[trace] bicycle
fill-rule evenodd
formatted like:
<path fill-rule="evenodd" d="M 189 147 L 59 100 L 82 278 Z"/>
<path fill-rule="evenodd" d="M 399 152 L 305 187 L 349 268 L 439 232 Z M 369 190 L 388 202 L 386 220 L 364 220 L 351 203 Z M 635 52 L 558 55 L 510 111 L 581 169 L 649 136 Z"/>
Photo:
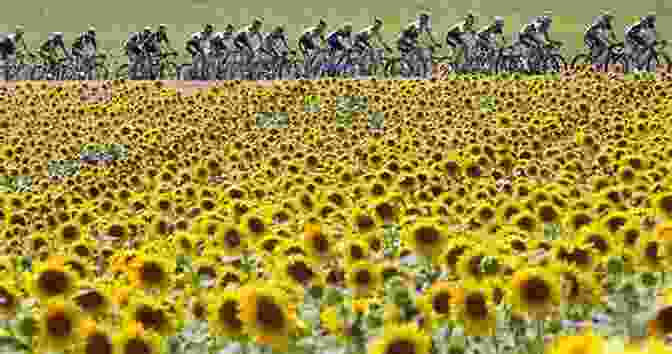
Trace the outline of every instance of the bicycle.
<path fill-rule="evenodd" d="M 32 53 L 28 53 L 25 55 L 17 55 L 17 59 L 15 62 L 6 64 L 0 67 L 0 72 L 5 81 L 22 80 L 26 79 L 26 76 L 24 76 L 25 72 L 30 70 L 32 63 L 25 61 L 25 56 L 29 58 L 33 61 L 37 61 L 37 56 Z"/>
<path fill-rule="evenodd" d="M 580 66 L 590 65 L 594 67 L 597 66 L 598 70 L 607 72 L 609 62 L 612 62 L 621 55 L 623 54 L 624 48 L 624 42 L 618 42 L 610 45 L 607 49 L 607 54 L 606 59 L 604 64 L 595 63 L 595 59 L 590 52 L 586 53 L 582 53 L 575 56 L 572 60 L 570 65 L 572 69 L 576 69 Z"/>
<path fill-rule="evenodd" d="M 397 58 L 393 58 L 388 61 L 385 67 L 385 71 L 388 77 L 399 77 L 409 79 L 407 78 L 417 77 L 426 78 L 428 74 L 432 74 L 426 72 L 426 66 L 428 61 L 433 64 L 434 60 L 432 59 L 433 53 L 437 45 L 433 45 L 426 48 L 420 47 L 416 47 L 411 51 Z M 426 50 L 430 51 L 429 55 L 424 55 Z"/>
<path fill-rule="evenodd" d="M 108 55 L 104 53 L 100 53 L 92 56 L 83 56 L 75 57 L 74 65 L 76 71 L 83 80 L 107 80 L 109 77 L 109 70 L 104 63 Z"/>
<path fill-rule="evenodd" d="M 495 61 L 495 71 L 497 74 L 506 73 L 523 72 L 527 70 L 525 61 L 524 61 L 517 44 L 516 43 L 500 48 L 497 54 Z"/>
<path fill-rule="evenodd" d="M 656 41 L 644 49 L 642 53 L 646 55 L 634 59 L 632 53 L 626 53 L 624 52 L 613 60 L 612 64 L 617 64 L 623 66 L 623 73 L 629 73 L 633 70 L 655 72 L 657 68 L 661 63 L 665 72 L 670 72 L 672 69 L 672 61 L 667 53 L 663 51 L 668 44 L 667 40 Z M 643 58 L 643 60 L 638 61 L 639 58 Z"/>
<path fill-rule="evenodd" d="M 551 44 L 547 44 L 536 48 L 536 49 L 530 57 L 529 64 L 529 71 L 533 73 L 558 73 L 565 70 L 567 66 L 565 60 L 559 52 L 559 50 L 562 45 L 559 43 L 555 43 Z"/>
<path fill-rule="evenodd" d="M 30 80 L 56 80 L 60 81 L 65 80 L 73 80 L 77 78 L 77 74 L 74 59 L 71 54 L 66 57 L 57 59 L 54 63 L 43 62 L 33 66 L 30 72 Z"/>
<path fill-rule="evenodd" d="M 370 47 L 358 52 L 358 59 L 357 68 L 359 73 L 364 73 L 365 76 L 370 77 L 375 77 L 384 74 L 384 68 L 386 63 L 386 59 L 385 55 L 386 49 L 382 48 L 376 48 Z"/>

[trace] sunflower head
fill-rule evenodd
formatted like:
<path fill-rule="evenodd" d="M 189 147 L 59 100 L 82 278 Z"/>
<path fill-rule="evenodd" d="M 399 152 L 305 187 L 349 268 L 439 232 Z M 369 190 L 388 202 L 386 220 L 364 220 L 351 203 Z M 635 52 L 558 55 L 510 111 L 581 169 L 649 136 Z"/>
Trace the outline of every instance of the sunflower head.
<path fill-rule="evenodd" d="M 40 343 L 46 350 L 61 351 L 71 346 L 79 336 L 79 332 L 80 318 L 79 319 L 77 308 L 70 303 L 59 300 L 50 300 L 42 313 L 40 328 Z"/>
<path fill-rule="evenodd" d="M 278 287 L 273 285 L 252 284 L 240 289 L 240 310 L 239 317 L 243 323 L 247 333 L 257 338 L 263 338 L 265 343 L 269 345 L 275 350 L 283 351 L 287 349 L 289 334 L 293 327 L 292 321 L 289 315 L 289 299 L 286 293 Z"/>
<path fill-rule="evenodd" d="M 407 324 L 395 324 L 385 327 L 382 336 L 373 341 L 369 349 L 369 353 L 376 354 L 391 354 L 402 353 L 429 354 L 431 347 L 431 337 L 419 328 L 418 324 L 412 323 Z"/>
<path fill-rule="evenodd" d="M 552 312 L 559 303 L 560 293 L 558 282 L 551 274 L 544 270 L 539 268 L 521 269 L 514 273 L 511 283 L 510 302 L 514 307 L 517 313 L 534 318 L 543 318 Z"/>
<path fill-rule="evenodd" d="M 65 265 L 65 258 L 61 257 L 51 257 L 47 262 L 37 265 L 32 282 L 32 289 L 39 297 L 44 299 L 59 296 L 69 296 L 78 288 L 78 278 L 76 273 L 68 269 Z"/>
<path fill-rule="evenodd" d="M 346 275 L 346 284 L 354 293 L 358 297 L 364 297 L 372 295 L 382 282 L 382 273 L 379 267 L 371 262 L 366 261 L 362 261 L 353 264 L 348 267 Z"/>
<path fill-rule="evenodd" d="M 240 307 L 240 295 L 237 290 L 227 289 L 217 293 L 217 298 L 210 301 L 208 306 L 209 322 L 211 325 L 211 330 L 217 335 L 231 337 L 237 337 L 243 333 L 243 323 L 239 317 Z"/>

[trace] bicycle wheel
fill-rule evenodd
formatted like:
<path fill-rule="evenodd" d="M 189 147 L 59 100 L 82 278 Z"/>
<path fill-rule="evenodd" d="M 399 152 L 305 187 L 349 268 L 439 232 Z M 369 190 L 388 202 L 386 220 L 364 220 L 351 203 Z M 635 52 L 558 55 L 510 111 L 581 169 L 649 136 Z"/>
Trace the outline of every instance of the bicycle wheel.
<path fill-rule="evenodd" d="M 578 69 L 585 66 L 592 65 L 592 56 L 588 54 L 583 53 L 577 55 L 572 59 L 571 64 L 571 68 L 574 69 Z"/>
<path fill-rule="evenodd" d="M 627 55 L 623 54 L 621 54 L 616 56 L 612 56 L 610 55 L 608 60 L 607 67 L 614 65 L 620 66 L 622 73 L 626 74 L 630 72 L 632 68 L 631 69 L 631 64 L 629 59 Z"/>

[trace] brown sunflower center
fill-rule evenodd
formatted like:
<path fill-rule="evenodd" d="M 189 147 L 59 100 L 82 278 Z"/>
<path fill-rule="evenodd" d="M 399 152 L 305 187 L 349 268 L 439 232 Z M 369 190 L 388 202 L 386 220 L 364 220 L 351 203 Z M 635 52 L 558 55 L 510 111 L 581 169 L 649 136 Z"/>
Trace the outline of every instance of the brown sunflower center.
<path fill-rule="evenodd" d="M 46 270 L 39 276 L 38 281 L 38 287 L 48 296 L 53 296 L 58 295 L 64 293 L 67 289 L 69 285 L 69 280 L 67 276 L 64 272 L 57 270 Z"/>
<path fill-rule="evenodd" d="M 125 343 L 123 347 L 123 354 L 152 354 L 151 346 L 140 338 L 132 338 Z"/>
<path fill-rule="evenodd" d="M 49 336 L 54 337 L 59 337 L 61 338 L 69 336 L 72 332 L 72 321 L 66 313 L 59 311 L 48 316 L 47 323 L 46 325 Z"/>
<path fill-rule="evenodd" d="M 219 308 L 218 312 L 219 320 L 226 326 L 235 330 L 239 330 L 242 329 L 243 324 L 238 315 L 238 303 L 234 300 L 230 300 L 223 303 Z"/>
<path fill-rule="evenodd" d="M 260 219 L 256 218 L 250 218 L 248 221 L 248 226 L 251 232 L 258 234 L 263 233 L 265 230 L 265 226 L 264 224 Z"/>
<path fill-rule="evenodd" d="M 524 282 L 522 286 L 522 293 L 524 298 L 527 303 L 534 305 L 544 304 L 549 299 L 551 294 L 551 290 L 549 285 L 544 279 L 533 277 Z"/>
<path fill-rule="evenodd" d="M 264 297 L 262 296 L 257 299 L 257 320 L 258 324 L 265 328 L 278 331 L 283 329 L 285 325 L 285 320 L 284 313 L 280 307 L 270 298 Z"/>
<path fill-rule="evenodd" d="M 288 274 L 296 281 L 299 283 L 306 283 L 312 279 L 314 275 L 314 273 L 306 263 L 302 262 L 296 262 L 289 265 L 287 269 Z"/>
<path fill-rule="evenodd" d="M 355 282 L 359 285 L 367 285 L 370 283 L 371 279 L 371 275 L 368 270 L 364 269 L 360 269 L 362 270 L 357 271 L 354 278 Z"/>
<path fill-rule="evenodd" d="M 450 309 L 450 303 L 451 297 L 449 293 L 445 291 L 440 293 L 433 297 L 432 302 L 432 307 L 435 312 L 441 314 L 448 314 Z"/>
<path fill-rule="evenodd" d="M 85 311 L 94 311 L 104 304 L 105 299 L 98 291 L 92 290 L 80 295 L 75 298 L 75 302 Z"/>
<path fill-rule="evenodd" d="M 329 243 L 327 239 L 324 235 L 320 234 L 319 234 L 312 236 L 312 241 L 314 249 L 319 253 L 324 253 L 328 251 L 329 247 Z"/>
<path fill-rule="evenodd" d="M 415 231 L 415 238 L 419 243 L 424 244 L 433 244 L 439 240 L 440 234 L 438 230 L 432 227 L 428 226 L 422 226 Z"/>
<path fill-rule="evenodd" d="M 488 309 L 484 295 L 480 293 L 472 293 L 467 296 L 465 300 L 465 304 L 466 312 L 470 318 L 479 319 L 485 319 L 488 314 Z"/>
<path fill-rule="evenodd" d="M 75 225 L 68 225 L 63 228 L 62 233 L 64 240 L 69 241 L 73 241 L 79 238 L 80 235 L 79 230 Z"/>
<path fill-rule="evenodd" d="M 164 324 L 166 320 L 163 311 L 156 309 L 143 305 L 136 310 L 135 317 L 143 326 L 144 328 L 157 330 Z"/>
<path fill-rule="evenodd" d="M 16 300 L 14 296 L 4 288 L 0 286 L 0 308 L 10 309 L 14 307 Z"/>
<path fill-rule="evenodd" d="M 162 268 L 158 263 L 154 262 L 144 262 L 140 269 L 140 277 L 143 282 L 149 284 L 158 284 L 162 282 L 165 278 L 164 272 Z"/>
<path fill-rule="evenodd" d="M 86 342 L 84 352 L 86 354 L 112 354 L 113 350 L 112 342 L 108 336 L 102 333 L 94 333 L 86 338 Z"/>

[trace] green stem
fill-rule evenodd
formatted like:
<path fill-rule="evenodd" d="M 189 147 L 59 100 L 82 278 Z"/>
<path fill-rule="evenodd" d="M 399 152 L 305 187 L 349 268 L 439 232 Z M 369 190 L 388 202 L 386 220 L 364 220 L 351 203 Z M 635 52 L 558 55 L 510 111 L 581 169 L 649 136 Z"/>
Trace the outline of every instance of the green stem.
<path fill-rule="evenodd" d="M 544 320 L 542 319 L 538 319 L 540 320 L 536 320 L 537 337 L 537 341 L 538 349 L 540 354 L 543 354 L 544 350 Z"/>

